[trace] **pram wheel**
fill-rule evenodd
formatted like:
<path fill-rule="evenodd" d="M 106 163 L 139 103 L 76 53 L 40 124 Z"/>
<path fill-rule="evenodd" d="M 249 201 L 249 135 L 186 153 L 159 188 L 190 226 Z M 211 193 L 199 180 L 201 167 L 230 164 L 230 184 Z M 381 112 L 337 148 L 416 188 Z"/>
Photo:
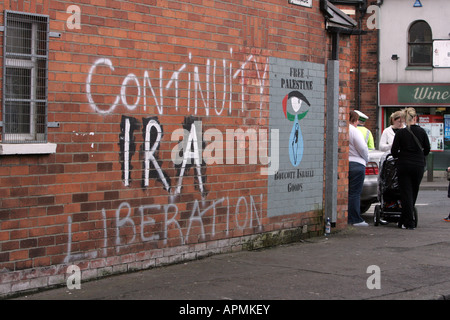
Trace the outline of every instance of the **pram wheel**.
<path fill-rule="evenodd" d="M 376 205 L 374 209 L 374 226 L 378 226 L 380 224 L 381 216 L 381 207 L 380 205 Z"/>

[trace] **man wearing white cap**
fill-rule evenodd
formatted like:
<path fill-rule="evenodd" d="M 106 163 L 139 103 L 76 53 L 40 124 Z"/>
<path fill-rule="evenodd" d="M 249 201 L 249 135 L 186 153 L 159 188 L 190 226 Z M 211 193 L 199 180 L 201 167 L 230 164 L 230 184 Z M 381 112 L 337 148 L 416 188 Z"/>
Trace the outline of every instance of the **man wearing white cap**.
<path fill-rule="evenodd" d="M 375 149 L 374 139 L 372 134 L 370 130 L 365 127 L 365 122 L 369 117 L 360 111 L 359 110 L 355 110 L 359 117 L 358 121 L 358 125 L 357 127 L 362 133 L 364 137 L 367 144 L 369 150 L 371 150 Z"/>

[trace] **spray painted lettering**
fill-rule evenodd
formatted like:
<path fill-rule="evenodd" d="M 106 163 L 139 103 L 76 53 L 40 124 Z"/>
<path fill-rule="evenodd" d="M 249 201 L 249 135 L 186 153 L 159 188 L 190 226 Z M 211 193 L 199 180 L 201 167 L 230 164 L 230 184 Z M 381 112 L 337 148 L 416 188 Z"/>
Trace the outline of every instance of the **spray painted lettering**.
<path fill-rule="evenodd" d="M 138 118 L 122 115 L 118 140 L 122 178 L 125 187 L 131 187 L 133 169 L 141 169 L 142 189 L 150 187 L 150 180 L 155 179 L 169 195 L 167 204 L 155 204 L 149 199 L 150 204 L 134 206 L 129 202 L 123 201 L 114 209 L 102 209 L 103 234 L 95 248 L 82 250 L 78 245 L 79 239 L 78 229 L 73 226 L 72 215 L 68 217 L 68 238 L 66 262 L 109 256 L 111 247 L 117 253 L 131 250 L 131 246 L 154 242 L 159 246 L 180 245 L 213 239 L 227 237 L 236 230 L 252 229 L 262 232 L 263 204 L 263 195 L 256 196 L 250 195 L 231 197 L 227 196 L 207 199 L 208 192 L 206 186 L 206 164 L 203 151 L 210 156 L 212 150 L 220 153 L 222 146 L 206 148 L 202 138 L 210 139 L 220 134 L 212 129 L 203 134 L 201 122 L 197 117 L 202 109 L 202 115 L 208 116 L 213 112 L 219 116 L 228 108 L 228 115 L 232 113 L 233 101 L 239 105 L 238 109 L 244 110 L 246 75 L 247 70 L 251 69 L 254 76 L 251 82 L 260 94 L 260 110 L 262 109 L 263 95 L 268 75 L 268 58 L 259 59 L 251 54 L 237 67 L 231 63 L 234 51 L 230 50 L 230 62 L 223 58 L 220 69 L 216 60 L 207 59 L 203 72 L 204 82 L 200 78 L 200 66 L 192 64 L 193 58 L 189 53 L 189 61 L 178 67 L 159 68 L 159 78 L 151 79 L 152 70 L 145 70 L 141 78 L 130 72 L 123 79 L 117 93 L 107 97 L 103 94 L 103 102 L 111 98 L 112 103 L 100 103 L 94 87 L 100 83 L 99 78 L 115 73 L 116 69 L 111 59 L 103 58 L 97 59 L 89 70 L 86 82 L 86 98 L 92 110 L 100 114 L 112 114 L 122 105 L 127 111 L 145 114 L 152 103 L 152 111 L 162 116 L 167 110 L 169 99 L 177 114 L 180 109 L 180 83 L 183 82 L 185 95 L 183 101 L 185 117 L 180 129 L 172 133 L 172 142 L 176 141 L 173 136 L 183 137 L 172 151 L 172 162 L 177 172 L 177 177 L 170 177 L 163 167 L 163 160 L 158 157 L 164 133 L 163 126 L 156 115 Z M 202 199 L 193 199 L 186 203 L 176 203 L 181 191 L 184 177 L 192 167 L 197 187 Z M 259 134 L 260 142 L 265 139 L 265 154 L 260 154 L 261 164 L 268 164 L 267 147 L 267 130 Z M 141 161 L 141 168 L 133 168 L 132 162 L 137 153 Z M 276 172 L 278 168 L 278 150 L 276 150 L 275 168 L 264 168 L 266 172 Z M 142 142 L 140 148 L 137 144 L 140 133 L 142 133 Z M 271 132 L 278 142 L 278 133 Z M 242 130 L 237 136 L 248 134 Z M 278 143 L 272 147 L 278 149 Z"/>
<path fill-rule="evenodd" d="M 199 230 L 198 234 L 195 234 L 195 241 L 205 241 L 208 234 L 213 239 L 217 234 L 216 230 L 220 224 L 221 236 L 228 237 L 233 230 L 242 230 L 255 227 L 258 232 L 262 231 L 262 221 L 263 195 L 259 194 L 259 199 L 251 195 L 239 197 L 235 203 L 228 196 L 209 201 L 202 201 L 194 200 L 188 219 L 182 219 L 179 206 L 171 203 L 164 205 L 155 204 L 143 205 L 133 209 L 129 202 L 122 202 L 115 211 L 113 218 L 107 218 L 106 209 L 102 209 L 103 231 L 103 240 L 102 247 L 87 252 L 73 253 L 74 242 L 77 232 L 72 232 L 73 221 L 71 216 L 68 217 L 68 235 L 67 254 L 65 258 L 65 263 L 82 260 L 108 256 L 108 248 L 114 247 L 116 252 L 125 251 L 130 245 L 161 241 L 163 245 L 167 245 L 169 239 L 173 239 L 183 245 L 191 242 L 189 238 L 193 229 Z M 110 229 L 106 226 L 115 226 Z M 168 235 L 170 230 L 172 235 Z"/>
<path fill-rule="evenodd" d="M 262 165 L 272 164 L 267 168 L 260 168 L 261 175 L 276 174 L 279 165 L 278 152 L 278 129 L 271 129 L 272 142 L 271 147 L 271 157 L 268 156 L 268 149 L 267 130 L 260 128 L 258 133 L 253 129 L 244 130 L 240 129 L 227 129 L 225 143 L 221 132 L 213 128 L 209 129 L 203 134 L 202 129 L 202 122 L 196 118 L 190 116 L 185 118 L 182 129 L 178 129 L 173 132 L 171 138 L 172 142 L 182 139 L 172 150 L 171 157 L 174 166 L 177 170 L 178 181 L 173 187 L 169 176 L 162 168 L 162 162 L 157 155 L 164 132 L 157 117 L 143 118 L 142 135 L 144 141 L 140 151 L 143 155 L 142 174 L 142 188 L 148 188 L 150 179 L 156 179 L 170 195 L 179 195 L 181 191 L 183 178 L 190 168 L 194 167 L 197 183 L 197 187 L 203 198 L 208 194 L 205 187 L 206 175 L 206 164 L 223 164 L 225 155 L 226 164 L 235 164 L 235 155 L 237 164 L 245 164 L 245 148 L 242 147 L 247 137 L 249 141 L 248 159 L 250 164 L 257 164 L 258 157 Z M 133 117 L 122 116 L 119 138 L 121 170 L 124 186 L 130 186 L 132 169 L 131 160 L 136 151 L 135 132 L 140 127 L 140 123 Z M 239 145 L 235 154 L 235 140 Z M 207 146 L 204 142 L 210 142 Z"/>
<path fill-rule="evenodd" d="M 86 93 L 89 104 L 94 111 L 103 114 L 110 114 L 121 104 L 129 111 L 135 111 L 140 105 L 146 113 L 149 100 L 153 101 L 159 115 L 164 114 L 165 103 L 164 99 L 169 90 L 174 90 L 175 110 L 179 111 L 179 81 L 187 82 L 187 112 L 191 114 L 191 102 L 193 106 L 193 112 L 196 116 L 201 105 L 206 116 L 210 116 L 210 109 L 214 108 L 215 115 L 221 115 L 228 101 L 228 113 L 231 114 L 232 109 L 233 81 L 240 81 L 241 93 L 237 95 L 240 99 L 241 110 L 244 110 L 246 75 L 246 71 L 252 63 L 255 71 L 256 81 L 252 81 L 259 89 L 261 109 L 263 102 L 263 94 L 268 74 L 268 67 L 267 58 L 261 62 L 253 55 L 249 55 L 246 59 L 237 69 L 233 69 L 233 63 L 224 59 L 222 61 L 222 85 L 220 89 L 223 94 L 220 98 L 217 71 L 217 61 L 214 59 L 211 73 L 211 61 L 207 58 L 205 69 L 204 91 L 200 77 L 199 66 L 185 63 L 172 73 L 170 77 L 165 76 L 165 71 L 162 65 L 159 69 L 159 94 L 158 96 L 149 73 L 146 69 L 141 80 L 134 73 L 130 73 L 125 76 L 120 87 L 120 93 L 115 96 L 113 103 L 107 106 L 98 105 L 94 100 L 94 94 L 92 90 L 94 79 L 100 66 L 107 66 L 112 73 L 116 70 L 112 61 L 107 58 L 101 58 L 95 61 L 89 71 L 86 81 Z M 127 100 L 128 85 L 133 85 L 137 90 L 134 103 L 130 104 Z M 189 54 L 189 63 L 192 63 L 192 55 Z M 231 58 L 234 52 L 230 50 Z"/>

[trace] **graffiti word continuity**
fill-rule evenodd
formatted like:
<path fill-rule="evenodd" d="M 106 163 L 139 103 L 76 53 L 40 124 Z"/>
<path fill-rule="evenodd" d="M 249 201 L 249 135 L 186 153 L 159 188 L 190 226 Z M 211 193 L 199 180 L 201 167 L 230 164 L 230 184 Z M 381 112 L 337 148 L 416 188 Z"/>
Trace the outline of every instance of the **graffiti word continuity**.
<path fill-rule="evenodd" d="M 261 109 L 263 101 L 263 94 L 268 74 L 268 68 L 267 57 L 265 62 L 260 63 L 254 55 L 250 55 L 237 68 L 233 68 L 233 63 L 224 59 L 222 61 L 222 66 L 218 68 L 216 59 L 211 63 L 211 59 L 207 59 L 204 73 L 204 81 L 201 81 L 199 66 L 191 64 L 193 55 L 189 54 L 189 62 L 182 65 L 175 71 L 166 71 L 161 65 L 159 69 L 159 79 L 152 79 L 148 70 L 145 70 L 140 79 L 135 73 L 130 73 L 125 76 L 120 87 L 120 92 L 116 95 L 112 104 L 108 106 L 99 106 L 94 100 L 92 86 L 99 67 L 108 67 L 112 73 L 116 70 L 110 58 L 98 58 L 90 68 L 86 81 L 86 93 L 89 104 L 94 111 L 103 114 L 113 113 L 117 106 L 122 105 L 129 111 L 134 111 L 138 106 L 142 106 L 145 113 L 151 100 L 160 115 L 164 114 L 165 103 L 164 99 L 169 90 L 175 90 L 173 97 L 176 111 L 179 111 L 179 85 L 180 81 L 187 82 L 187 112 L 197 114 L 200 107 L 204 110 L 206 116 L 210 116 L 210 109 L 214 109 L 215 115 L 221 115 L 228 105 L 228 113 L 231 114 L 234 82 L 239 81 L 241 89 L 240 94 L 241 110 L 244 110 L 246 77 L 246 72 L 252 63 L 256 74 L 255 85 L 259 89 Z M 130 86 L 134 86 L 137 94 L 132 105 L 127 100 L 127 92 Z M 220 78 L 218 74 L 218 69 L 222 70 Z M 231 58 L 234 52 L 230 50 Z M 154 89 L 159 87 L 159 92 Z"/>

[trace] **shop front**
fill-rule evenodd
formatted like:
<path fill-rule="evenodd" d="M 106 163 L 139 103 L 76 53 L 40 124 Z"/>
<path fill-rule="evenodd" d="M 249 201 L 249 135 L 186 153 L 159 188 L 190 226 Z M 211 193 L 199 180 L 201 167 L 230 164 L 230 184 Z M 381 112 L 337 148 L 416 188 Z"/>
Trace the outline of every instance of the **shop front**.
<path fill-rule="evenodd" d="M 379 122 L 380 134 L 386 127 L 390 125 L 389 118 L 392 113 L 398 110 L 408 107 L 414 107 L 419 117 L 419 125 L 425 129 L 429 136 L 431 147 L 431 152 L 429 158 L 429 168 L 439 171 L 445 170 L 450 164 L 450 83 L 379 83 L 378 91 L 380 114 Z"/>

